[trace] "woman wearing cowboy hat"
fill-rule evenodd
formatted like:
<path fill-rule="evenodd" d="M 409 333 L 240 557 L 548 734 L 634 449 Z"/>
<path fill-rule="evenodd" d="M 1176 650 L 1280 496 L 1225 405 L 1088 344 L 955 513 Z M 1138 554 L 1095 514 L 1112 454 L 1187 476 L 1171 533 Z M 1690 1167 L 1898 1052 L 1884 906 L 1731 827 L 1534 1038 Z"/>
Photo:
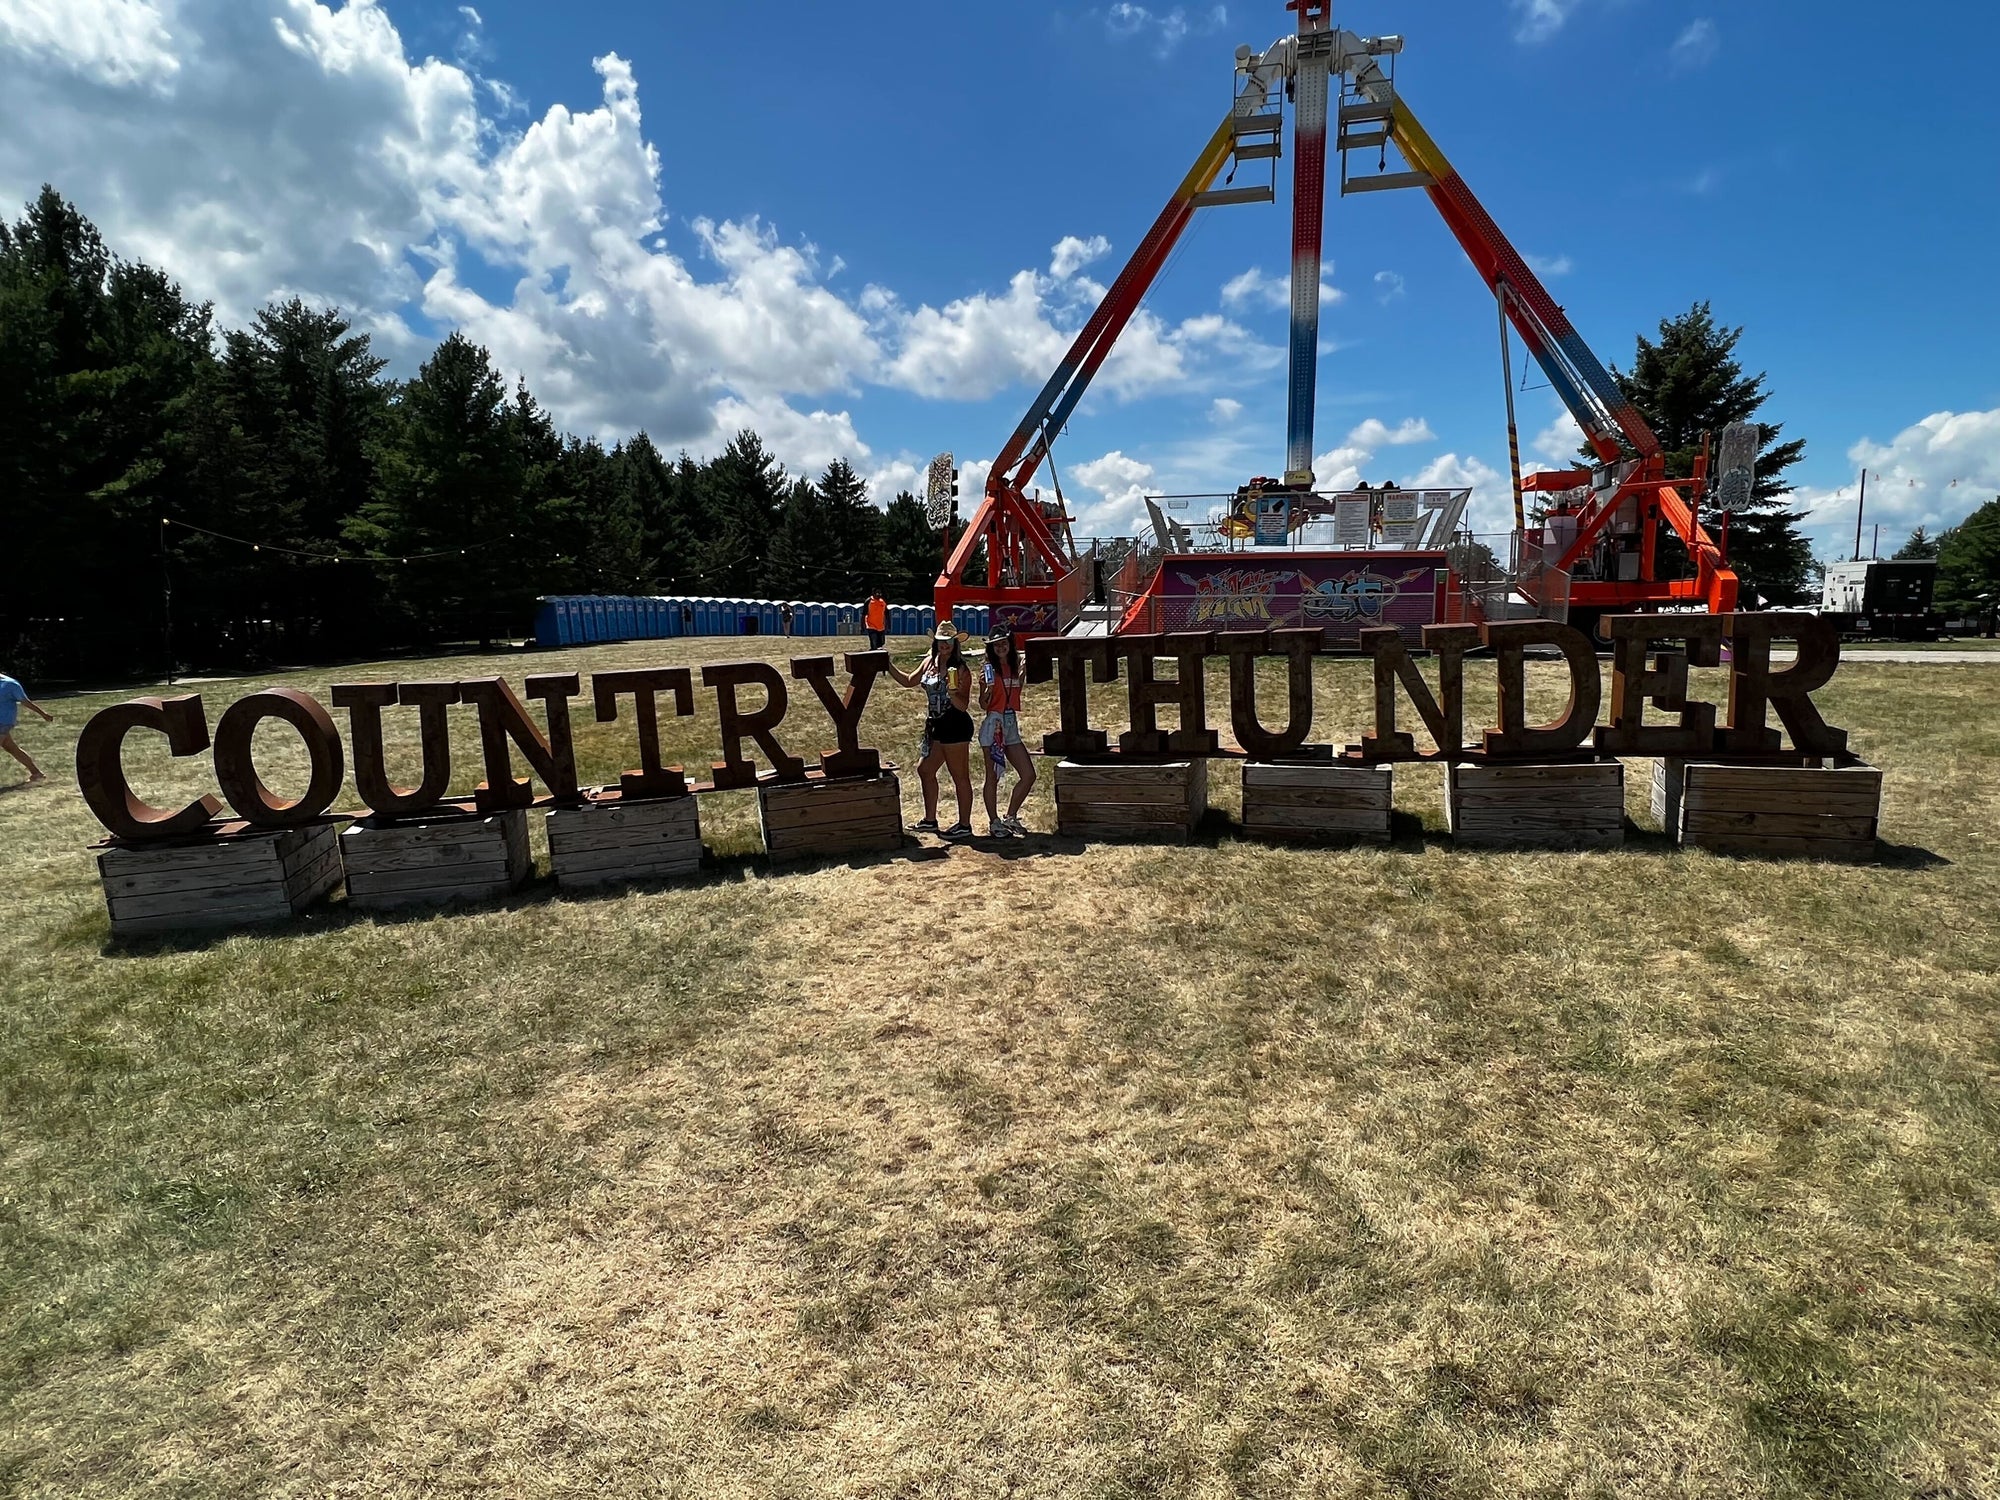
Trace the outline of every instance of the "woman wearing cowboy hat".
<path fill-rule="evenodd" d="M 959 646 L 964 638 L 948 620 L 936 626 L 930 651 L 916 672 L 906 673 L 891 664 L 887 670 L 904 687 L 920 687 L 927 693 L 927 712 L 918 768 L 924 801 L 924 817 L 912 827 L 916 833 L 936 833 L 939 790 L 937 773 L 940 762 L 950 770 L 957 799 L 958 820 L 940 836 L 955 841 L 972 837 L 970 817 L 972 802 L 969 753 L 974 727 L 968 708 L 972 676 Z"/>
<path fill-rule="evenodd" d="M 1017 719 L 1022 689 L 1021 662 L 1010 631 L 998 630 L 988 636 L 982 673 L 981 698 L 984 715 L 977 738 L 985 751 L 986 767 L 983 794 L 992 837 L 1025 836 L 1026 830 L 1019 820 L 1019 810 L 1037 782 L 1035 762 L 1022 742 Z M 997 812 L 998 781 L 1010 764 L 1016 770 L 1016 781 L 1004 818 Z"/>

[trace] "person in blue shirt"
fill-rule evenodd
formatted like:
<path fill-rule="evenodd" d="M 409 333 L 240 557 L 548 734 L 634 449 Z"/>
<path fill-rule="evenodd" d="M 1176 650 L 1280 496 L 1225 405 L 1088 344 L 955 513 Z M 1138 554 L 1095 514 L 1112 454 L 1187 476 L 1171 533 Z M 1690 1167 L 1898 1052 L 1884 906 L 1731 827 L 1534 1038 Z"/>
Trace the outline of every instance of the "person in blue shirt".
<path fill-rule="evenodd" d="M 0 748 L 20 762 L 29 771 L 28 784 L 44 783 L 48 779 L 28 753 L 17 744 L 13 736 L 20 706 L 24 705 L 42 718 L 43 722 L 51 722 L 53 717 L 27 696 L 21 684 L 10 676 L 0 672 Z"/>

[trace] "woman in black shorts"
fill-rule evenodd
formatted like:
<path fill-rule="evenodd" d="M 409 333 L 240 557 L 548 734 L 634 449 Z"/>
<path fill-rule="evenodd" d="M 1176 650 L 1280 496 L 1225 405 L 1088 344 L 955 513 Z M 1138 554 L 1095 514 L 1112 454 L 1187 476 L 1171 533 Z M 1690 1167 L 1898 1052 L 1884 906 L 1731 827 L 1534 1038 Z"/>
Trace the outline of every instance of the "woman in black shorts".
<path fill-rule="evenodd" d="M 958 820 L 940 835 L 953 841 L 971 838 L 972 791 L 969 756 L 974 727 L 969 711 L 971 673 L 960 649 L 961 635 L 947 620 L 936 627 L 930 652 L 917 670 L 908 674 L 891 664 L 887 670 L 904 687 L 921 687 L 927 694 L 927 711 L 918 770 L 924 801 L 924 817 L 912 827 L 915 832 L 938 833 L 938 768 L 941 762 L 951 773 L 957 800 Z"/>

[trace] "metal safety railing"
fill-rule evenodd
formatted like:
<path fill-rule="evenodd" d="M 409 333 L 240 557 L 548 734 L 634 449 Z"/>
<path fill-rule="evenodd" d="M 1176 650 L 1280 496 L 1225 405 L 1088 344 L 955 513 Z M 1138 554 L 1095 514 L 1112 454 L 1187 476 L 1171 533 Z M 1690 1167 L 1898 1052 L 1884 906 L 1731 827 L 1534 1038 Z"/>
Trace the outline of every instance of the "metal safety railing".
<path fill-rule="evenodd" d="M 1542 618 L 1566 623 L 1569 607 L 1571 574 L 1553 564 L 1558 552 L 1545 545 L 1541 531 L 1483 535 L 1459 534 L 1445 549 L 1469 620 L 1487 622 Z"/>

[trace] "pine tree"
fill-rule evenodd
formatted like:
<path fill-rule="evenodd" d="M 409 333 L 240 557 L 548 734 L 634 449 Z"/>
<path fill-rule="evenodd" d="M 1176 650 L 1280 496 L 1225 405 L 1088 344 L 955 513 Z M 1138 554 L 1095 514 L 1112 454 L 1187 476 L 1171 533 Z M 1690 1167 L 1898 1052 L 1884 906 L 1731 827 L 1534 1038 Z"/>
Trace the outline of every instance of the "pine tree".
<path fill-rule="evenodd" d="M 1764 374 L 1746 375 L 1734 353 L 1744 330 L 1718 327 L 1707 302 L 1698 302 L 1684 315 L 1660 322 L 1658 342 L 1638 337 L 1632 372 L 1612 371 L 1622 390 L 1647 420 L 1664 448 L 1668 477 L 1690 476 L 1705 434 L 1714 441 L 1729 423 L 1751 419 L 1767 400 Z M 1783 473 L 1804 456 L 1803 440 L 1779 441 L 1782 424 L 1759 423 L 1762 443 L 1756 465 L 1756 481 L 1750 505 L 1730 516 L 1727 557 L 1746 589 L 1775 604 L 1797 603 L 1807 598 L 1811 547 L 1797 525 L 1803 514 L 1784 504 L 1791 489 Z"/>
<path fill-rule="evenodd" d="M 210 308 L 187 301 L 173 281 L 155 268 L 116 259 L 88 219 L 46 185 L 17 224 L 0 223 L 0 464 L 0 486 L 9 554 L 32 564 L 16 566 L 0 594 L 0 646 L 30 670 L 108 671 L 161 665 L 161 518 L 183 502 L 186 479 L 180 451 L 181 429 L 193 408 L 190 398 L 212 362 Z"/>
<path fill-rule="evenodd" d="M 886 509 L 883 524 L 883 556 L 888 579 L 886 597 L 895 602 L 909 604 L 932 604 L 936 580 L 942 565 L 940 534 L 929 525 L 923 503 L 908 491 L 900 492 Z"/>
<path fill-rule="evenodd" d="M 701 508 L 706 528 L 701 549 L 702 591 L 716 597 L 752 596 L 762 584 L 787 480 L 782 466 L 767 451 L 756 434 L 746 429 L 736 434 L 721 454 L 700 469 Z"/>
<path fill-rule="evenodd" d="M 560 443 L 524 388 L 510 404 L 504 382 L 483 349 L 454 331 L 397 395 L 378 458 L 381 478 L 378 494 L 347 527 L 351 540 L 391 555 L 443 553 L 394 569 L 390 594 L 425 635 L 469 633 L 485 643 L 524 624 L 536 587 L 524 566 L 533 516 L 527 497 L 529 479 L 543 480 L 560 458 Z"/>
<path fill-rule="evenodd" d="M 1928 535 L 1924 527 L 1917 526 L 1893 556 L 1893 560 L 1921 560 L 1935 558 L 1938 554 L 1938 539 Z"/>
<path fill-rule="evenodd" d="M 770 548 L 763 584 L 765 596 L 781 600 L 824 601 L 842 596 L 837 586 L 829 592 L 831 513 L 819 490 L 802 477 L 790 485 Z"/>
<path fill-rule="evenodd" d="M 866 483 L 844 459 L 836 459 L 826 468 L 817 486 L 826 511 L 827 531 L 824 589 L 828 598 L 861 599 L 885 584 L 887 571 L 883 553 L 883 513 L 869 499 Z"/>
<path fill-rule="evenodd" d="M 1989 615 L 2000 602 L 2000 495 L 1996 497 L 1938 536 L 1936 556 L 1940 567 L 1936 595 L 1942 606 L 1978 615 Z"/>

